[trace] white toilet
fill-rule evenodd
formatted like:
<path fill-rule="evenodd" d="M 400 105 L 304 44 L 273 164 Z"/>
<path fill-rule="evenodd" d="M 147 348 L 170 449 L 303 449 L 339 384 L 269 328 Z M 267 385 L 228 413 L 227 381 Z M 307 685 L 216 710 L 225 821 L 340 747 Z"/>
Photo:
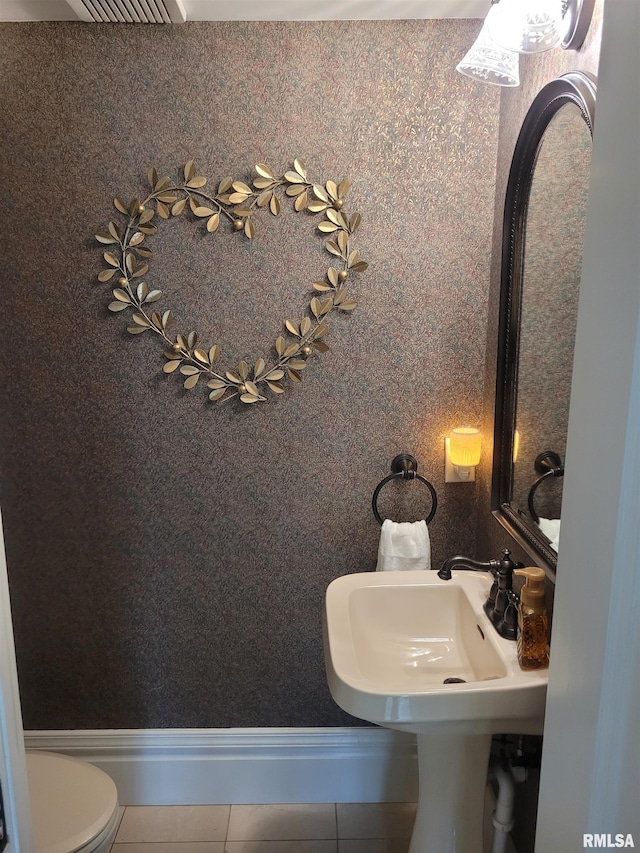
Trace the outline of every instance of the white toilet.
<path fill-rule="evenodd" d="M 117 789 L 112 779 L 100 769 L 86 762 L 63 755 L 35 751 L 26 753 L 27 775 L 30 794 L 34 853 L 108 853 L 116 833 L 119 820 Z"/>

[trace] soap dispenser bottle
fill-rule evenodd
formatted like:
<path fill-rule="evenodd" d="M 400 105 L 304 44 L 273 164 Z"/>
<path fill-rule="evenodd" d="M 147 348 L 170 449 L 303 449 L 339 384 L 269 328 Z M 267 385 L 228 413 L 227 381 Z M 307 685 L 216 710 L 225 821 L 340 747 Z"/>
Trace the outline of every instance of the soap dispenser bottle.
<path fill-rule="evenodd" d="M 544 570 L 538 567 L 528 567 L 515 570 L 514 574 L 525 577 L 525 583 L 521 589 L 518 622 L 517 650 L 520 667 L 524 670 L 530 670 L 548 667 L 549 659 L 549 646 L 547 638 L 548 623 L 545 605 L 545 595 L 544 586 L 545 574 Z"/>

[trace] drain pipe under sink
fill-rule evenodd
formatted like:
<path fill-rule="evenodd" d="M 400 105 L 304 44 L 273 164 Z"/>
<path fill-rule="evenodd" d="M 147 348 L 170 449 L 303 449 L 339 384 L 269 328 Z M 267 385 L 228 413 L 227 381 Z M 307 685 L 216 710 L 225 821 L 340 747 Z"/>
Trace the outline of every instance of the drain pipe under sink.
<path fill-rule="evenodd" d="M 520 766 L 514 767 L 504 755 L 493 757 L 490 766 L 490 777 L 496 780 L 498 787 L 498 793 L 492 819 L 494 830 L 492 853 L 506 853 L 508 836 L 514 824 L 513 813 L 515 783 L 525 781 L 527 774 L 526 769 Z"/>

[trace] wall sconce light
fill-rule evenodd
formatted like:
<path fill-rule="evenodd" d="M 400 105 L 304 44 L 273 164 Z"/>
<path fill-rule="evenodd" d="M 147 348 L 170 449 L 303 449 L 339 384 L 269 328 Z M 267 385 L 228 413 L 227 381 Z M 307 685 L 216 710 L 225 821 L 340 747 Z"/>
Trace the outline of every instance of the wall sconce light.
<path fill-rule="evenodd" d="M 520 439 L 520 434 L 518 429 L 514 429 L 513 452 L 513 463 L 515 464 L 517 461 L 519 453 Z"/>
<path fill-rule="evenodd" d="M 564 49 L 577 49 L 582 45 L 590 24 L 595 0 L 492 0 L 492 4 L 477 40 L 456 68 L 460 73 L 480 81 L 507 87 L 519 85 L 519 54 L 524 53 L 539 53 L 560 46 Z"/>
<path fill-rule="evenodd" d="M 479 429 L 467 427 L 460 427 L 452 430 L 445 439 L 445 482 L 470 482 L 475 481 L 475 468 L 480 463 L 481 449 L 481 433 Z"/>
<path fill-rule="evenodd" d="M 525 2 L 521 0 L 500 0 L 491 7 L 485 21 L 490 37 L 502 47 L 521 53 L 538 53 L 550 50 L 560 45 L 564 32 L 562 0 L 537 0 Z"/>

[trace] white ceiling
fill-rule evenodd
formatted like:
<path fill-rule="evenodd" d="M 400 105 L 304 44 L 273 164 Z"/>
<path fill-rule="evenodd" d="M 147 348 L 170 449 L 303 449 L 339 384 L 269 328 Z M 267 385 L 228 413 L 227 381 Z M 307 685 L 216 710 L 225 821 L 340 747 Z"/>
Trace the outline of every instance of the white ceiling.
<path fill-rule="evenodd" d="M 219 20 L 365 20 L 451 18 L 484 18 L 492 0 L 183 0 L 188 21 Z M 0 21 L 34 21 L 79 20 L 75 13 L 65 0 L 0 0 Z"/>

